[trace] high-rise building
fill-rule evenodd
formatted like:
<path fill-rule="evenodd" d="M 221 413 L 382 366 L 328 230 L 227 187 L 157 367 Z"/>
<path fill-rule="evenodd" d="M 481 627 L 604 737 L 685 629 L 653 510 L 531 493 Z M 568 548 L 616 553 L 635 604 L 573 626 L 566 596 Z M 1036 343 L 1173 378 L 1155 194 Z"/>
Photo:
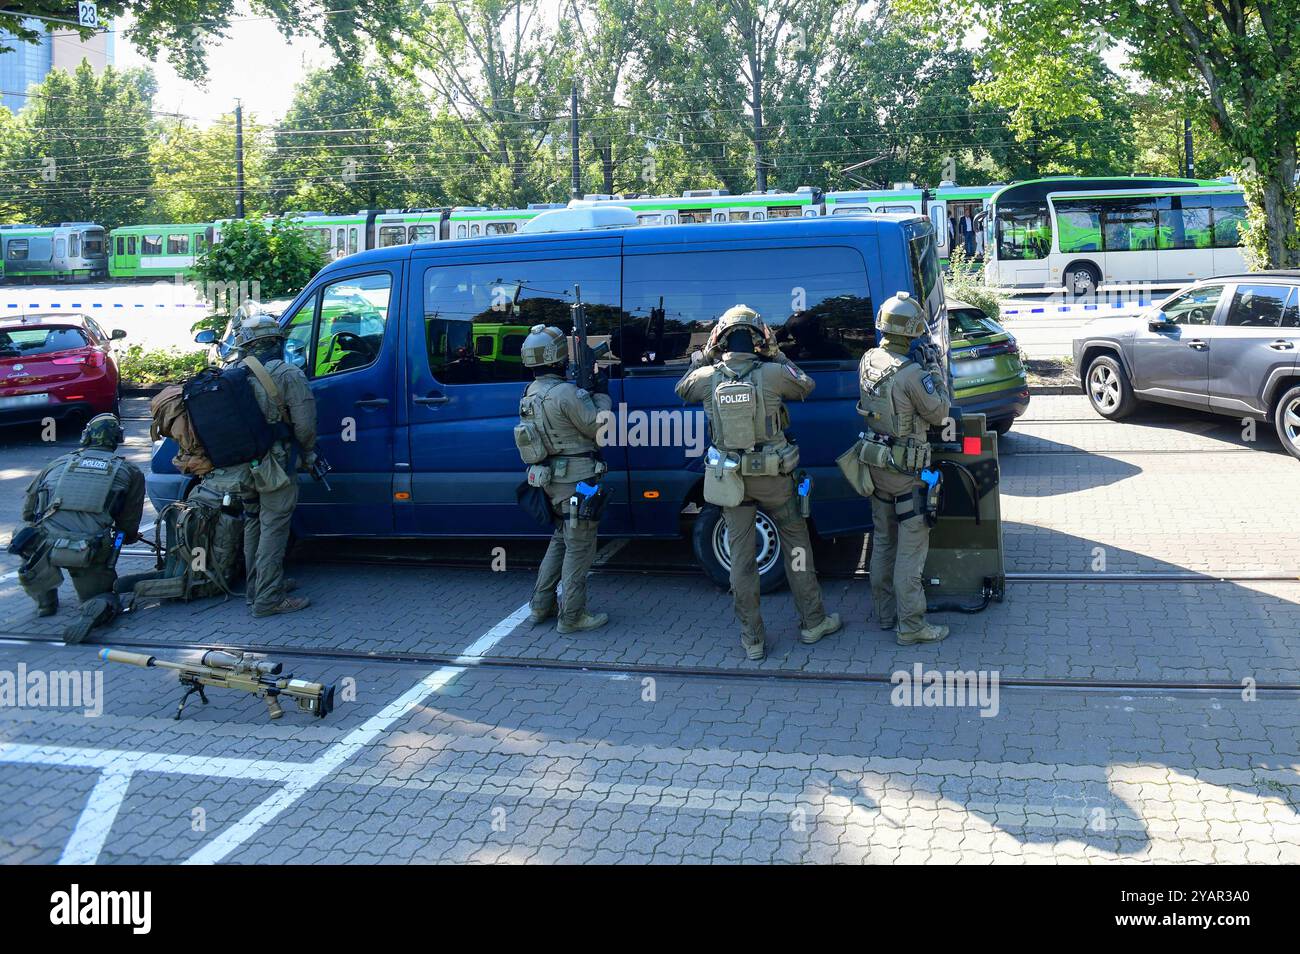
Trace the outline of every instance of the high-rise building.
<path fill-rule="evenodd" d="M 114 32 L 102 32 L 84 40 L 73 30 L 60 30 L 44 33 L 36 43 L 17 42 L 9 31 L 0 29 L 0 41 L 14 48 L 0 54 L 0 102 L 16 114 L 26 104 L 29 87 L 42 81 L 52 68 L 73 72 L 86 59 L 98 73 L 114 62 L 115 36 Z M 28 20 L 23 24 L 33 29 L 42 29 L 43 23 L 37 20 Z"/>

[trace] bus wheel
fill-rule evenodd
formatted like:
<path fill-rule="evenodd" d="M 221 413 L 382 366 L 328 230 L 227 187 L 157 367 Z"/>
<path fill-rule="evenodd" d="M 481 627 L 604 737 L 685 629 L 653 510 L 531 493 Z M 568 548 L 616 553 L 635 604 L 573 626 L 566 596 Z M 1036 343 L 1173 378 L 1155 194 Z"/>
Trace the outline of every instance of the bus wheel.
<path fill-rule="evenodd" d="M 695 555 L 706 576 L 722 589 L 730 586 L 730 550 L 726 525 L 719 507 L 705 504 L 695 521 L 692 533 L 692 542 Z M 781 551 L 781 542 L 775 524 L 762 509 L 756 511 L 756 536 L 755 547 L 762 593 L 774 592 L 785 584 L 785 573 Z"/>
<path fill-rule="evenodd" d="M 1064 283 L 1067 294 L 1081 297 L 1095 294 L 1101 282 L 1101 276 L 1097 269 L 1086 262 L 1070 266 L 1064 273 Z"/>

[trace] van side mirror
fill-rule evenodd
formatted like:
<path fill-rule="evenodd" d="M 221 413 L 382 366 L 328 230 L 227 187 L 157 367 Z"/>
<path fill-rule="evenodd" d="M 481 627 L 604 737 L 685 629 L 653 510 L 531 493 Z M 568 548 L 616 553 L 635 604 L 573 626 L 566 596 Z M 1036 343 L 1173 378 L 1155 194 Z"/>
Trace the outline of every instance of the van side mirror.
<path fill-rule="evenodd" d="M 216 331 L 209 329 L 198 331 L 194 338 L 195 343 L 205 345 L 212 345 L 216 340 Z"/>
<path fill-rule="evenodd" d="M 113 329 L 110 334 L 110 340 L 120 340 L 127 337 L 127 332 L 122 329 Z"/>

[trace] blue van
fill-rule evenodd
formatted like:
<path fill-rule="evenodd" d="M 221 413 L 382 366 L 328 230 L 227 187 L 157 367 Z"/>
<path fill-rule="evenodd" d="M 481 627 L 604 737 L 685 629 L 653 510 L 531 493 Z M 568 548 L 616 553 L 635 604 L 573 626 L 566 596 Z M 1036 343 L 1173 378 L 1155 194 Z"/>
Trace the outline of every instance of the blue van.
<path fill-rule="evenodd" d="M 543 322 L 572 333 L 570 306 L 580 285 L 591 343 L 608 342 L 609 393 L 617 412 L 658 422 L 696 413 L 703 441 L 703 411 L 684 408 L 672 389 L 721 312 L 739 302 L 755 308 L 774 329 L 785 353 L 817 380 L 809 401 L 791 406 L 789 435 L 801 445 L 801 464 L 815 479 L 811 524 L 822 537 L 869 530 L 870 506 L 849 488 L 833 462 L 859 433 L 857 360 L 875 342 L 874 311 L 885 298 L 904 289 L 928 304 L 933 338 L 947 352 L 947 322 L 933 228 L 926 218 L 900 214 L 733 224 L 595 228 L 396 246 L 348 256 L 325 267 L 283 313 L 287 356 L 305 368 L 317 402 L 320 450 L 333 466 L 331 493 L 304 474 L 293 528 L 298 537 L 533 537 L 547 534 L 515 502 L 524 469 L 511 437 L 520 398 L 530 375 L 518 358 L 528 327 Z M 679 441 L 655 441 L 653 427 L 638 441 L 632 431 L 605 447 L 611 500 L 600 525 L 603 538 L 691 536 L 698 560 L 711 578 L 726 586 L 728 549 L 720 513 L 702 500 L 703 446 L 686 451 Z M 147 488 L 156 509 L 186 495 L 193 480 L 174 470 L 169 441 L 155 450 Z M 781 585 L 784 573 L 774 524 L 759 511 L 759 557 L 765 589 Z"/>

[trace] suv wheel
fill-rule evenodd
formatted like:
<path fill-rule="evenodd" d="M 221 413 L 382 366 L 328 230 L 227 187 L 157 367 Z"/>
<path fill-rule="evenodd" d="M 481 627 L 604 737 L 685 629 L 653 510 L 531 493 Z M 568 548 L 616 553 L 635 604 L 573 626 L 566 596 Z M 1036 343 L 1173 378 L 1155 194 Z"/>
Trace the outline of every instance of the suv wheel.
<path fill-rule="evenodd" d="M 1087 296 L 1095 294 L 1101 282 L 1101 276 L 1095 267 L 1086 263 L 1080 263 L 1067 269 L 1063 277 L 1064 284 L 1067 294 L 1078 296 Z"/>
<path fill-rule="evenodd" d="M 730 585 L 730 552 L 725 520 L 719 507 L 705 503 L 695 521 L 692 533 L 692 544 L 697 560 L 707 576 L 719 587 L 725 589 Z M 756 558 L 758 563 L 761 593 L 770 593 L 780 588 L 785 583 L 785 573 L 781 550 L 781 542 L 775 523 L 761 508 L 756 511 Z"/>
<path fill-rule="evenodd" d="M 1300 459 L 1300 385 L 1292 388 L 1282 395 L 1275 410 L 1275 425 L 1280 441 L 1288 453 Z"/>
<path fill-rule="evenodd" d="M 1109 419 L 1118 419 L 1128 416 L 1136 407 L 1138 402 L 1124 371 L 1115 358 L 1108 356 L 1097 357 L 1088 367 L 1085 376 L 1085 390 L 1092 405 L 1099 415 Z"/>

